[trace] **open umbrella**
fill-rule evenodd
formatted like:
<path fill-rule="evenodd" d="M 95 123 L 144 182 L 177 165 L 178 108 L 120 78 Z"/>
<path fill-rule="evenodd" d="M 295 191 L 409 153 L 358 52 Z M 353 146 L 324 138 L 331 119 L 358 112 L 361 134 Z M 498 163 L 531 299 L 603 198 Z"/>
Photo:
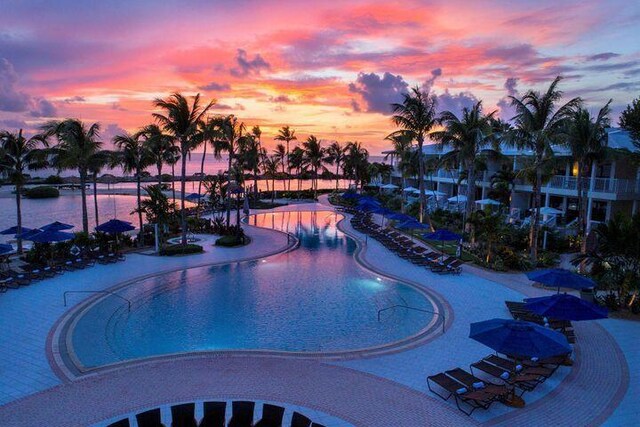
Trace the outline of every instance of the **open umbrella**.
<path fill-rule="evenodd" d="M 10 253 L 14 251 L 12 245 L 6 244 L 0 244 L 0 255 L 5 255 Z"/>
<path fill-rule="evenodd" d="M 1 235 L 15 235 L 17 238 L 20 233 L 24 234 L 28 232 L 32 231 L 32 229 L 21 227 L 20 230 L 17 226 L 13 226 L 0 232 Z"/>
<path fill-rule="evenodd" d="M 23 232 L 22 236 L 21 237 L 26 240 L 30 240 L 30 237 L 32 237 L 42 232 L 44 230 L 38 229 L 31 229 L 31 230 Z"/>
<path fill-rule="evenodd" d="M 419 189 L 418 189 L 414 187 L 410 186 L 405 188 L 404 187 L 403 192 L 413 192 L 417 190 L 419 193 Z"/>
<path fill-rule="evenodd" d="M 561 287 L 569 288 L 578 290 L 592 288 L 596 286 L 596 283 L 591 279 L 565 269 L 557 268 L 530 272 L 526 274 L 529 280 L 549 286 L 557 287 L 559 292 Z"/>
<path fill-rule="evenodd" d="M 112 234 L 116 234 L 125 232 L 130 231 L 136 228 L 129 222 L 116 219 L 112 219 L 95 227 L 95 230 L 101 232 Z"/>
<path fill-rule="evenodd" d="M 530 358 L 534 357 L 543 358 L 569 354 L 572 350 L 565 336 L 561 333 L 530 322 L 508 319 L 492 319 L 470 324 L 470 333 L 469 337 L 489 347 L 497 352 L 517 358 Z"/>
<path fill-rule="evenodd" d="M 41 227 L 40 226 L 40 230 L 45 231 L 59 231 L 68 230 L 74 228 L 74 225 L 67 224 L 57 221 L 54 222 Z"/>
<path fill-rule="evenodd" d="M 389 189 L 391 190 L 400 188 L 396 185 L 392 184 L 388 183 L 390 184 L 381 185 L 380 188 L 385 189 Z"/>
<path fill-rule="evenodd" d="M 498 201 L 493 199 L 479 199 L 481 200 L 476 200 L 475 203 L 483 206 L 486 205 L 492 205 L 496 206 L 502 204 Z"/>
<path fill-rule="evenodd" d="M 348 191 L 343 193 L 342 192 L 341 198 L 342 198 L 346 200 L 351 200 L 360 199 L 362 196 L 354 192 Z"/>
<path fill-rule="evenodd" d="M 411 216 L 406 214 L 400 213 L 394 213 L 387 215 L 387 218 L 391 220 L 399 221 L 403 221 L 416 220 Z"/>
<path fill-rule="evenodd" d="M 458 196 L 454 196 L 447 199 L 449 202 L 456 203 L 462 203 L 467 202 L 467 197 L 464 195 L 456 195 Z"/>
<path fill-rule="evenodd" d="M 457 241 L 461 239 L 461 236 L 448 230 L 444 229 L 436 230 L 438 231 L 423 234 L 423 237 L 428 240 L 435 240 L 441 242 L 441 247 L 440 249 L 444 259 L 444 241 Z"/>
<path fill-rule="evenodd" d="M 527 309 L 542 316 L 562 320 L 576 321 L 601 319 L 609 317 L 607 309 L 596 305 L 569 294 L 555 294 L 550 296 L 525 299 Z"/>
<path fill-rule="evenodd" d="M 429 225 L 421 223 L 413 218 L 402 222 L 395 226 L 396 228 L 403 229 L 430 229 Z"/>
<path fill-rule="evenodd" d="M 74 234 L 60 231 L 50 230 L 44 230 L 26 239 L 38 243 L 50 243 L 66 241 L 70 240 L 74 238 Z"/>

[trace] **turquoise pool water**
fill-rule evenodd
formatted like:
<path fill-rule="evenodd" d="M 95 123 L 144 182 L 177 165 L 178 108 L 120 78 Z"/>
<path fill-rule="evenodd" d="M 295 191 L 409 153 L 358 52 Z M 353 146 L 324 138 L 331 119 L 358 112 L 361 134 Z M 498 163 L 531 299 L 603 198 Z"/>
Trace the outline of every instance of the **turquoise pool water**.
<path fill-rule="evenodd" d="M 397 304 L 433 310 L 431 302 L 423 293 L 408 285 L 377 277 L 354 261 L 355 242 L 337 229 L 336 224 L 341 217 L 333 212 L 283 212 L 257 215 L 249 218 L 252 225 L 290 231 L 300 239 L 300 247 L 290 252 L 255 261 L 186 270 L 141 280 L 116 292 L 132 302 L 131 312 L 123 300 L 112 296 L 102 297 L 83 313 L 70 331 L 73 351 L 79 363 L 85 367 L 94 367 L 126 360 L 180 352 L 228 350 L 265 350 L 283 352 L 342 352 L 380 346 L 408 338 L 422 331 L 433 320 L 430 314 L 401 308 L 385 311 L 379 322 L 377 310 Z"/>

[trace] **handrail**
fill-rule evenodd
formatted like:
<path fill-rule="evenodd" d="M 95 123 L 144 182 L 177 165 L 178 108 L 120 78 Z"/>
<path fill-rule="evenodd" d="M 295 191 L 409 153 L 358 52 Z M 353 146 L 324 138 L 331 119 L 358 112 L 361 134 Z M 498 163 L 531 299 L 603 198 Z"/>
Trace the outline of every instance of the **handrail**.
<path fill-rule="evenodd" d="M 111 291 L 101 290 L 73 290 L 69 291 L 65 291 L 63 294 L 64 305 L 66 308 L 67 304 L 67 294 L 70 293 L 100 293 L 112 295 L 117 297 L 127 302 L 128 304 L 128 311 L 131 311 L 131 301 L 128 299 L 116 293 Z"/>
<path fill-rule="evenodd" d="M 382 312 L 388 310 L 396 308 L 405 308 L 426 313 L 435 314 L 433 315 L 441 316 L 442 318 L 442 331 L 444 334 L 445 330 L 446 320 L 445 315 L 441 313 L 428 310 L 422 309 L 401 304 L 398 304 L 391 306 L 378 310 L 378 321 L 380 321 L 380 316 Z"/>

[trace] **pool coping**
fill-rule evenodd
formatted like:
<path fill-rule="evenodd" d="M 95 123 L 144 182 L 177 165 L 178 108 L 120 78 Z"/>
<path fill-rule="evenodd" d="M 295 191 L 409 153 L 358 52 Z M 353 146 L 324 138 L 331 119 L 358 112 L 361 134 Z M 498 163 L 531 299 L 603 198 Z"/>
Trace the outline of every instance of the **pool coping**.
<path fill-rule="evenodd" d="M 164 359 L 176 359 L 188 356 L 207 355 L 214 357 L 218 355 L 253 356 L 305 359 L 321 361 L 338 361 L 369 358 L 401 352 L 427 343 L 444 334 L 453 322 L 453 310 L 443 296 L 415 282 L 380 271 L 363 259 L 362 255 L 367 251 L 359 237 L 345 230 L 342 224 L 348 215 L 329 207 L 314 212 L 326 212 L 340 216 L 336 224 L 337 228 L 356 243 L 356 248 L 353 257 L 357 264 L 369 272 L 409 286 L 424 296 L 431 304 L 435 313 L 427 325 L 414 334 L 404 338 L 380 345 L 352 350 L 325 352 L 290 352 L 274 350 L 205 350 L 170 353 L 131 359 L 90 368 L 83 366 L 74 353 L 71 341 L 73 329 L 83 314 L 106 295 L 101 294 L 82 300 L 65 312 L 54 324 L 48 336 L 45 350 L 52 370 L 64 383 L 93 374 L 115 370 L 128 365 L 149 362 Z M 285 234 L 294 240 L 282 249 L 257 256 L 215 263 L 203 263 L 191 266 L 168 269 L 133 278 L 104 289 L 113 292 L 138 282 L 165 274 L 205 267 L 217 266 L 250 262 L 290 252 L 298 247 L 300 242 L 293 234 L 281 230 L 259 227 Z M 271 213 L 294 212 L 299 210 L 282 210 L 248 215 L 250 216 Z"/>

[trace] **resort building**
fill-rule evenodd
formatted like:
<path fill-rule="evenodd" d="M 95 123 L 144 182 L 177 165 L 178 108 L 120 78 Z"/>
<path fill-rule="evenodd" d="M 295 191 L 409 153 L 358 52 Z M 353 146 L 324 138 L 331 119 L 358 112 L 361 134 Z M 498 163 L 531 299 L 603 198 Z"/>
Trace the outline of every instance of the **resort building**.
<path fill-rule="evenodd" d="M 583 180 L 586 189 L 588 226 L 607 221 L 619 212 L 630 215 L 640 211 L 640 168 L 624 153 L 639 151 L 626 131 L 615 128 L 607 128 L 607 147 L 611 150 L 604 160 L 595 163 Z M 540 211 L 548 225 L 564 225 L 569 227 L 576 222 L 578 214 L 577 196 L 578 184 L 576 176 L 578 166 L 567 147 L 556 145 L 553 149 L 557 162 L 552 176 L 546 178 L 542 187 L 542 206 L 548 208 Z M 476 200 L 488 199 L 491 188 L 491 178 L 503 168 L 514 171 L 516 175 L 511 185 L 512 190 L 509 209 L 510 217 L 513 221 L 526 221 L 533 202 L 533 186 L 517 173 L 529 164 L 532 152 L 501 144 L 499 158 L 486 157 L 486 170 L 478 174 L 476 185 Z M 466 192 L 466 180 L 460 178 L 462 172 L 461 168 L 440 166 L 435 169 L 428 170 L 424 178 L 426 184 L 429 208 L 458 206 L 464 199 Z M 427 160 L 438 159 L 450 150 L 437 144 L 427 144 L 422 148 Z M 402 182 L 401 173 L 398 169 L 392 152 L 385 152 L 391 155 L 394 167 L 393 180 L 397 183 Z M 406 180 L 407 184 L 417 188 L 418 184 L 417 178 Z M 413 193 L 417 198 L 417 190 Z"/>

